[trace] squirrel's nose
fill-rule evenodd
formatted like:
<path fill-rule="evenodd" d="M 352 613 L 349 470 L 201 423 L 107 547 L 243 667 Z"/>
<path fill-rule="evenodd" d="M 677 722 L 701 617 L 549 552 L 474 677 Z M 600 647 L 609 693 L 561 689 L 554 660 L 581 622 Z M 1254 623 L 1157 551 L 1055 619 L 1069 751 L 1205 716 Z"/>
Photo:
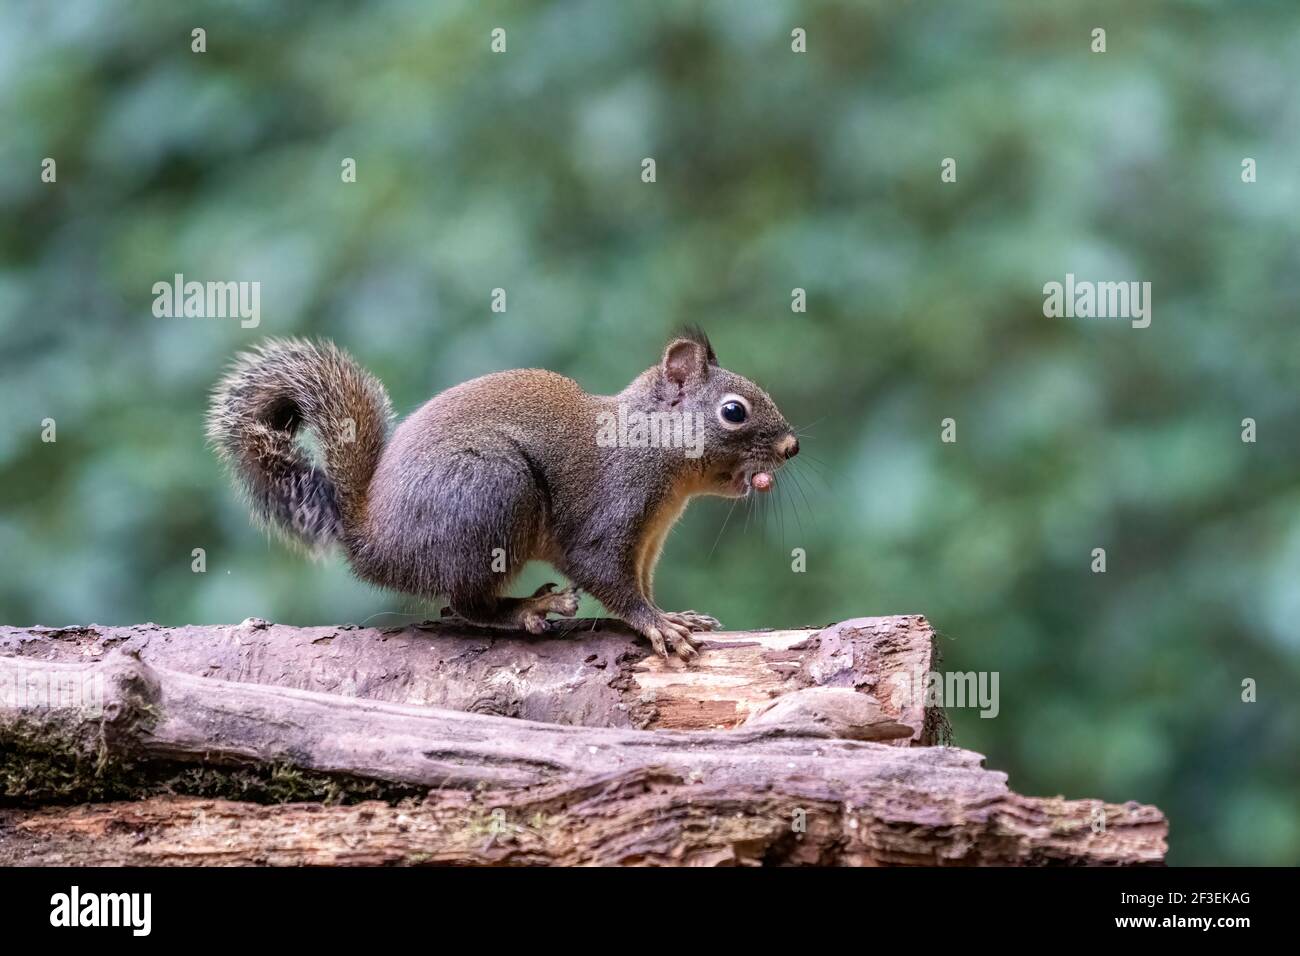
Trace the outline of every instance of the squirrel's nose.
<path fill-rule="evenodd" d="M 797 437 L 793 435 L 787 435 L 777 446 L 778 453 L 788 460 L 798 454 L 799 448 L 799 443 Z"/>

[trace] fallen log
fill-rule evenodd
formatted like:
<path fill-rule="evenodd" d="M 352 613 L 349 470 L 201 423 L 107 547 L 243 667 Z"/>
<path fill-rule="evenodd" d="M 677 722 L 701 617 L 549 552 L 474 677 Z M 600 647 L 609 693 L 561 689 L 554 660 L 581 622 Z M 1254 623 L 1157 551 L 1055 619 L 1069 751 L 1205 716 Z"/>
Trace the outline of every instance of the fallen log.
<path fill-rule="evenodd" d="M 876 746 L 872 759 L 881 759 L 874 786 L 841 787 L 806 780 L 773 790 L 742 783 L 720 787 L 652 768 L 523 790 L 479 793 L 440 792 L 424 802 L 396 805 L 374 801 L 347 806 L 296 803 L 275 805 L 178 797 L 20 811 L 0 809 L 0 865 L 100 866 L 223 865 L 674 865 L 1156 865 L 1163 860 L 1167 827 L 1161 812 L 1150 806 L 1021 797 L 998 785 L 1002 775 L 977 769 L 979 755 L 947 747 L 904 750 Z M 904 767 L 890 766 L 889 755 L 903 755 Z M 903 772 L 897 782 L 886 779 L 890 770 Z"/>
<path fill-rule="evenodd" d="M 7 799 L 28 802 L 194 790 L 241 796 L 250 790 L 267 799 L 398 797 L 443 788 L 530 787 L 560 778 L 620 772 L 645 761 L 684 773 L 744 774 L 746 766 L 767 760 L 811 774 L 834 771 L 832 763 L 808 762 L 851 746 L 840 727 L 819 724 L 803 708 L 788 718 L 730 731 L 642 731 L 619 728 L 576 728 L 483 714 L 344 697 L 294 689 L 217 680 L 150 666 L 120 651 L 99 662 L 61 663 L 0 657 L 0 769 Z M 908 737 L 912 731 L 870 707 L 866 721 L 848 720 L 855 739 L 889 740 Z M 856 702 L 860 696 L 847 688 L 837 690 Z"/>
<path fill-rule="evenodd" d="M 1155 863 L 1163 859 L 1166 823 L 1155 807 L 1021 797 L 1009 791 L 1004 774 L 984 769 L 980 755 L 948 747 L 903 748 L 837 737 L 838 728 L 803 719 L 826 703 L 730 731 L 647 731 L 567 726 L 198 677 L 118 654 L 82 664 L 0 657 L 0 774 L 10 801 L 145 796 L 139 803 L 0 811 L 0 863 L 348 863 L 843 863 Z M 344 801 L 381 797 L 352 806 L 275 805 L 177 798 L 182 793 Z M 40 687 L 81 688 L 84 693 L 33 700 L 29 690 Z M 881 716 L 881 732 L 910 734 L 910 729 Z"/>
<path fill-rule="evenodd" d="M 656 658 L 645 641 L 614 620 L 562 621 L 558 635 L 539 638 L 440 622 L 385 629 L 345 626 L 299 628 L 252 619 L 236 626 L 0 627 L 0 655 L 56 662 L 97 661 L 116 650 L 133 654 L 148 665 L 234 682 L 265 684 L 389 702 L 422 705 L 571 725 L 683 730 L 736 728 L 780 695 L 812 687 L 848 688 L 875 696 L 885 715 L 913 729 L 895 744 L 929 745 L 946 740 L 947 726 L 941 707 L 927 707 L 923 695 L 894 693 L 940 666 L 935 634 L 924 616 L 909 615 L 854 619 L 818 629 L 723 632 L 704 635 L 701 659 L 690 667 Z"/>

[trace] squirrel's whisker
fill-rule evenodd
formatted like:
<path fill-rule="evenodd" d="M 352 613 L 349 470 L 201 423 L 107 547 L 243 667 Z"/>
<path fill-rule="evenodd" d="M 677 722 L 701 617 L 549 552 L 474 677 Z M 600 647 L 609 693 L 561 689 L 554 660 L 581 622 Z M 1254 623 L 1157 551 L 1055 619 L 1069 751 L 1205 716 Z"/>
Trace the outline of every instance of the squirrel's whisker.
<path fill-rule="evenodd" d="M 734 498 L 731 506 L 728 510 L 721 527 L 710 550 L 706 559 L 711 557 L 715 550 L 726 528 L 731 516 L 740 500 L 739 498 Z"/>

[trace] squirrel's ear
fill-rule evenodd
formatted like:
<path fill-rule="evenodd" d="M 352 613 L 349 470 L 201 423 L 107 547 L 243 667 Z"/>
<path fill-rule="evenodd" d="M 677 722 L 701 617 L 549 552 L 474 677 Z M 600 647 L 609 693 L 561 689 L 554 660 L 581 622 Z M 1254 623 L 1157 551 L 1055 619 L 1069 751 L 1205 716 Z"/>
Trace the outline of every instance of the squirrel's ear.
<path fill-rule="evenodd" d="M 663 372 L 668 381 L 679 386 L 684 386 L 693 382 L 702 381 L 707 378 L 709 366 L 717 366 L 717 359 L 707 337 L 698 329 L 689 329 L 671 341 L 665 351 L 662 363 Z"/>
<path fill-rule="evenodd" d="M 663 359 L 662 366 L 664 375 L 669 382 L 678 386 L 684 386 L 704 380 L 707 376 L 708 361 L 705 349 L 699 343 L 689 339 L 677 339 L 668 344 Z"/>

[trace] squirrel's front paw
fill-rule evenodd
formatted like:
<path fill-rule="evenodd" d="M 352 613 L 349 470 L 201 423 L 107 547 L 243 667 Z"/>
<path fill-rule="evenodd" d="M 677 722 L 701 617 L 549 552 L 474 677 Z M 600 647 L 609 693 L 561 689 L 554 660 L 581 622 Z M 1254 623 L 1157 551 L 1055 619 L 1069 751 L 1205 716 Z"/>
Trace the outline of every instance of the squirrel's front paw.
<path fill-rule="evenodd" d="M 685 611 L 681 612 L 665 612 L 664 616 L 674 623 L 684 626 L 691 631 L 711 631 L 722 628 L 721 622 L 712 616 L 693 611 Z"/>
<path fill-rule="evenodd" d="M 698 645 L 692 635 L 689 627 L 672 619 L 673 615 L 659 615 L 649 626 L 642 629 L 642 633 L 649 639 L 656 653 L 665 660 L 669 658 L 669 647 L 681 660 L 689 662 L 698 657 Z"/>

